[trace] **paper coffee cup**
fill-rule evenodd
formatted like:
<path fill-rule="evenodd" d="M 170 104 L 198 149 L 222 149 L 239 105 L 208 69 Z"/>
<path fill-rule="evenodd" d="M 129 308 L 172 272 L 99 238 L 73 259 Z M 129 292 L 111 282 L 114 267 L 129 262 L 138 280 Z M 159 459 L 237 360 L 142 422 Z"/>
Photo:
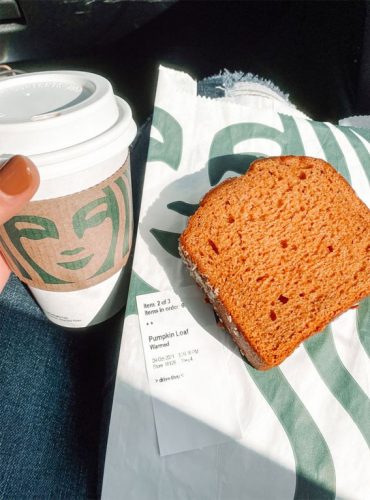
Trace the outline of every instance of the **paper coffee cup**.
<path fill-rule="evenodd" d="M 28 156 L 40 171 L 40 187 L 33 199 L 23 210 L 0 228 L 0 248 L 13 272 L 27 285 L 48 318 L 55 323 L 66 327 L 79 328 L 98 323 L 115 314 L 124 304 L 129 278 L 126 266 L 131 247 L 133 226 L 129 147 L 137 133 L 129 105 L 122 99 L 114 95 L 111 85 L 105 78 L 91 73 L 68 71 L 57 71 L 26 74 L 0 81 L 0 162 L 16 154 Z"/>

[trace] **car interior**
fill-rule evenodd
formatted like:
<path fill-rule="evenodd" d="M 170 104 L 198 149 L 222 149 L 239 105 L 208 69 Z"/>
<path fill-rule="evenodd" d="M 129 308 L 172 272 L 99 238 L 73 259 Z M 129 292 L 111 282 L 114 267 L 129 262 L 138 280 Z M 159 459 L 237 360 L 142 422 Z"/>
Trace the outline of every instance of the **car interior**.
<path fill-rule="evenodd" d="M 364 1 L 207 1 L 31 0 L 0 0 L 0 79 L 23 73 L 59 70 L 75 70 L 95 73 L 106 77 L 112 84 L 115 94 L 122 97 L 130 104 L 139 133 L 132 147 L 132 177 L 134 197 L 134 218 L 137 225 L 159 64 L 186 72 L 199 81 L 224 70 L 249 72 L 271 81 L 289 95 L 290 101 L 313 120 L 336 123 L 343 117 L 370 113 L 368 90 L 370 82 L 370 30 L 369 3 Z M 124 316 L 124 306 L 119 314 L 103 323 L 80 331 L 64 333 L 60 344 L 65 361 L 65 368 L 71 378 L 74 404 L 69 408 L 71 425 L 66 424 L 60 448 L 77 439 L 79 455 L 70 460 L 70 469 L 82 471 L 79 477 L 86 498 L 99 498 L 101 494 L 105 454 Z M 13 498 L 12 479 L 21 483 L 31 498 L 28 482 L 30 475 L 36 474 L 38 484 L 35 499 L 45 487 L 45 497 L 59 498 L 59 491 L 48 492 L 48 475 L 52 474 L 57 482 L 58 469 L 50 469 L 38 456 L 30 457 L 28 470 L 17 466 L 17 451 L 9 445 L 12 437 L 5 433 L 4 438 L 5 447 L 12 450 L 13 457 L 8 458 L 13 464 L 4 489 L 0 488 L 0 497 Z M 36 439 L 43 440 L 41 430 Z"/>

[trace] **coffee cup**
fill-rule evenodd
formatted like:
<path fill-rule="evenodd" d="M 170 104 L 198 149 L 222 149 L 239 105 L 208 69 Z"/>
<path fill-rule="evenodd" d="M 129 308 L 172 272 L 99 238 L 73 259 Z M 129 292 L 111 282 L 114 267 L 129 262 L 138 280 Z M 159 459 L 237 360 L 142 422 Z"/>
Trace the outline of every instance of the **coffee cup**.
<path fill-rule="evenodd" d="M 107 79 L 91 73 L 72 71 L 52 71 L 20 75 L 0 81 L 0 163 L 17 154 L 29 157 L 38 168 L 40 175 L 40 186 L 34 198 L 14 217 L 0 227 L 0 250 L 12 270 L 28 287 L 45 314 L 51 321 L 64 327 L 79 328 L 99 323 L 114 315 L 124 304 L 129 280 L 127 262 L 130 254 L 133 228 L 132 200 L 129 147 L 137 132 L 129 105 L 121 98 L 114 95 L 112 87 Z"/>

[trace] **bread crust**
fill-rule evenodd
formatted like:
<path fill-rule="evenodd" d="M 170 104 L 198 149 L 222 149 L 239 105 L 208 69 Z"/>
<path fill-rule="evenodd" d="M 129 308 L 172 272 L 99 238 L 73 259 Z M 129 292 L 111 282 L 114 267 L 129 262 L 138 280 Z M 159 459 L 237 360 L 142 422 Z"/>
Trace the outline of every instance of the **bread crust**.
<path fill-rule="evenodd" d="M 197 284 L 201 289 L 214 309 L 220 320 L 222 325 L 231 336 L 239 348 L 241 353 L 253 367 L 259 370 L 266 370 L 271 367 L 263 361 L 238 329 L 224 305 L 218 296 L 217 290 L 214 290 L 210 285 L 206 277 L 200 274 L 197 270 L 195 265 L 186 254 L 181 245 L 179 245 L 179 253 L 190 274 Z"/>

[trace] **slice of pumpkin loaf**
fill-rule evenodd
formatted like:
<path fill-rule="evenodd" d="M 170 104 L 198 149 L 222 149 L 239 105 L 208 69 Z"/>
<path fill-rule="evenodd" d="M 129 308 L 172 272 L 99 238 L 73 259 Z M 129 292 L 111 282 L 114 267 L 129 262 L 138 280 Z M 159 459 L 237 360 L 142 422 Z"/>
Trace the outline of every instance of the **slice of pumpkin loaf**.
<path fill-rule="evenodd" d="M 179 240 L 180 253 L 191 274 L 206 294 L 224 325 L 245 356 L 254 367 L 264 370 L 279 364 L 304 340 L 323 329 L 331 320 L 370 293 L 370 211 L 345 180 L 331 165 L 319 159 L 295 156 L 284 156 L 256 160 L 245 175 L 227 180 L 207 193 Z"/>

